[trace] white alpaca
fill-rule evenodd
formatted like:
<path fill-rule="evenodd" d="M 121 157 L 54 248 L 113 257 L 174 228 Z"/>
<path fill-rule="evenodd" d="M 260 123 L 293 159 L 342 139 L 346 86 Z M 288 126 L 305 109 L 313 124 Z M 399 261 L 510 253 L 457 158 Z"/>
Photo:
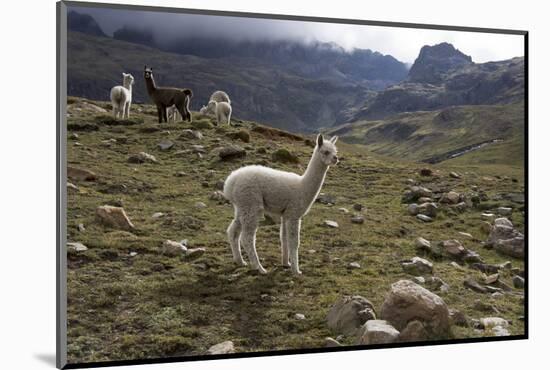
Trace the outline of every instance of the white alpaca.
<path fill-rule="evenodd" d="M 116 86 L 111 89 L 110 96 L 111 101 L 113 109 L 113 114 L 116 120 L 120 113 L 120 117 L 128 119 L 132 100 L 132 86 L 134 83 L 134 79 L 132 75 L 127 73 L 122 73 L 123 77 L 123 86 Z"/>
<path fill-rule="evenodd" d="M 226 102 L 229 104 L 231 104 L 230 98 L 226 92 L 218 90 L 213 93 L 212 94 L 209 100 L 210 101 L 214 101 L 219 103 L 222 102 Z"/>
<path fill-rule="evenodd" d="M 175 122 L 182 120 L 181 114 L 178 111 L 176 106 L 174 105 L 173 105 L 167 108 L 167 120 L 169 123 L 172 119 Z"/>
<path fill-rule="evenodd" d="M 207 114 L 211 114 L 212 111 L 216 117 L 217 125 L 220 125 L 226 123 L 231 126 L 230 121 L 232 112 L 232 108 L 230 104 L 226 102 L 222 102 L 210 101 L 207 107 Z"/>
<path fill-rule="evenodd" d="M 261 166 L 246 166 L 232 172 L 224 183 L 224 195 L 234 206 L 235 216 L 227 230 L 234 261 L 239 265 L 246 265 L 241 254 L 241 244 L 248 256 L 252 267 L 264 275 L 266 271 L 261 265 L 256 250 L 255 244 L 256 230 L 260 219 L 264 213 L 281 219 L 281 227 L 280 236 L 282 255 L 282 264 L 286 267 L 290 266 L 293 273 L 300 274 L 298 255 L 301 219 L 308 212 L 319 193 L 324 181 L 329 166 L 338 163 L 336 143 L 338 137 L 334 137 L 326 142 L 321 135 L 317 136 L 317 144 L 307 168 L 302 176 Z"/>

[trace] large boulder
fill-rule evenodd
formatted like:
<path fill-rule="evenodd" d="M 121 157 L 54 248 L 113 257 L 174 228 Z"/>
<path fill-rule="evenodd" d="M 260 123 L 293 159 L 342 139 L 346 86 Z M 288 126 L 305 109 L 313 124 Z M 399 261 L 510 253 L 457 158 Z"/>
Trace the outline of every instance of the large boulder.
<path fill-rule="evenodd" d="M 336 333 L 340 333 L 346 335 L 355 335 L 364 323 L 369 320 L 376 319 L 374 307 L 370 301 L 361 296 L 344 296 L 335 303 L 330 310 L 327 316 L 328 327 Z"/>
<path fill-rule="evenodd" d="M 369 320 L 362 326 L 357 339 L 357 344 L 380 344 L 391 343 L 395 341 L 398 337 L 400 333 L 392 326 L 388 322 L 384 320 Z"/>
<path fill-rule="evenodd" d="M 417 284 L 409 280 L 400 280 L 392 285 L 390 290 L 382 306 L 380 313 L 380 318 L 387 321 L 391 324 L 398 330 L 403 330 L 407 327 L 408 323 L 415 320 L 419 321 L 423 324 L 426 331 L 431 337 L 438 338 L 444 338 L 449 336 L 450 324 L 448 308 L 442 298 Z"/>
<path fill-rule="evenodd" d="M 494 248 L 497 252 L 517 258 L 524 258 L 525 252 L 525 248 L 524 235 L 513 227 L 513 223 L 506 218 L 499 218 L 495 220 L 488 237 L 486 244 Z"/>

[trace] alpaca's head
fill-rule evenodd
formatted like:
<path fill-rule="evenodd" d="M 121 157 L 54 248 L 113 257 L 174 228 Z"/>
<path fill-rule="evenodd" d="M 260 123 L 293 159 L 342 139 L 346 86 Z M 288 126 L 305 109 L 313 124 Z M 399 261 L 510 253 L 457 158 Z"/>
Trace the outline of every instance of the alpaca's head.
<path fill-rule="evenodd" d="M 151 79 L 153 75 L 152 76 L 153 71 L 151 67 L 148 68 L 146 65 L 144 68 L 144 78 L 147 80 Z"/>
<path fill-rule="evenodd" d="M 207 107 L 207 111 L 213 113 L 215 112 L 217 104 L 217 102 L 213 100 L 210 100 L 208 103 Z"/>
<path fill-rule="evenodd" d="M 207 114 L 207 108 L 208 110 L 207 106 L 204 106 L 204 104 L 200 110 L 200 113 L 203 114 Z"/>
<path fill-rule="evenodd" d="M 123 77 L 123 85 L 126 86 L 130 86 L 134 84 L 134 78 L 131 74 L 127 73 L 122 73 Z"/>
<path fill-rule="evenodd" d="M 338 164 L 337 149 L 335 144 L 339 137 L 334 136 L 329 140 L 325 140 L 321 134 L 319 134 L 316 139 L 317 144 L 315 148 L 315 153 L 321 161 L 321 162 L 327 166 Z"/>

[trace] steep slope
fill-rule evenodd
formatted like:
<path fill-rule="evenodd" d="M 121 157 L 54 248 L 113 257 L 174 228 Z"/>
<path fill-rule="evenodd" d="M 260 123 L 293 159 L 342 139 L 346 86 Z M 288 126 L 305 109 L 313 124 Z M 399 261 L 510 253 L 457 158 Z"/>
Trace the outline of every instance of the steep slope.
<path fill-rule="evenodd" d="M 443 43 L 432 47 L 428 46 L 423 47 L 419 56 L 410 70 L 407 80 L 389 87 L 373 96 L 360 110 L 351 121 L 383 118 L 396 113 L 424 110 L 434 110 L 455 105 L 472 105 L 505 104 L 524 100 L 524 57 L 519 57 L 503 61 L 476 64 L 472 62 L 470 57 L 462 53 L 449 44 Z"/>

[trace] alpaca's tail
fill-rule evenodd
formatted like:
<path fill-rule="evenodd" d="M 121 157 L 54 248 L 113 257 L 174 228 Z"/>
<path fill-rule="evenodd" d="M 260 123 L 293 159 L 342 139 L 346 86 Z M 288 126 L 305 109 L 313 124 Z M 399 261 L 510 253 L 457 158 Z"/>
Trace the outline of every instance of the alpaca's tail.
<path fill-rule="evenodd" d="M 123 87 L 119 86 L 116 86 L 112 88 L 110 96 L 112 105 L 118 109 L 120 111 L 124 110 L 124 106 L 126 101 L 126 96 L 124 92 Z"/>

